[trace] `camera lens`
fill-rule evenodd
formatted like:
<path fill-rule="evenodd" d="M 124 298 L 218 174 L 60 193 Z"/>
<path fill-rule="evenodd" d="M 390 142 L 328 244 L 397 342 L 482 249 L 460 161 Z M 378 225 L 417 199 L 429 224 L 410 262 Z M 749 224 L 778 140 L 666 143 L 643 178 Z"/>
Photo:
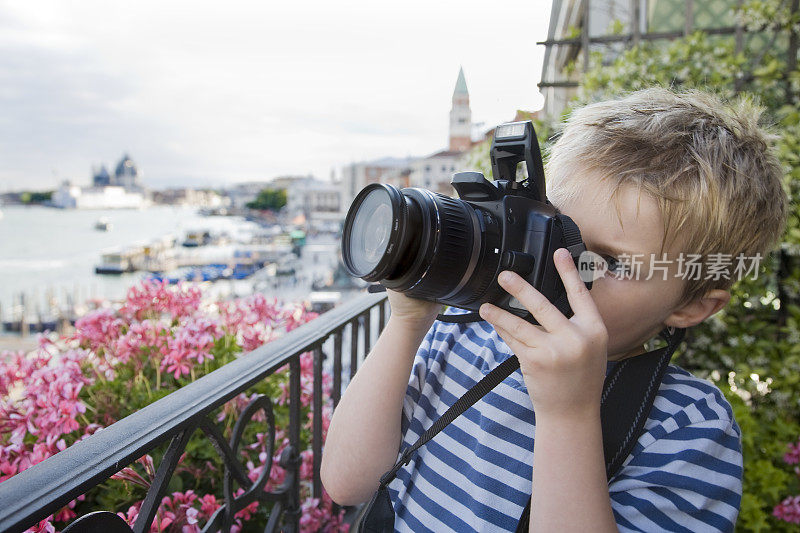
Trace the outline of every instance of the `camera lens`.
<path fill-rule="evenodd" d="M 350 273 L 367 281 L 379 281 L 386 287 L 415 297 L 443 301 L 452 298 L 453 303 L 473 300 L 487 288 L 483 278 L 490 279 L 494 269 L 478 273 L 476 268 L 481 259 L 492 262 L 491 258 L 484 258 L 486 248 L 490 240 L 495 247 L 494 239 L 482 239 L 477 216 L 468 203 L 423 189 L 409 188 L 400 191 L 391 185 L 370 184 L 357 195 L 346 218 L 343 230 L 343 260 Z"/>
<path fill-rule="evenodd" d="M 393 220 L 391 203 L 388 193 L 383 189 L 374 189 L 364 200 L 357 210 L 352 226 L 351 257 L 354 269 L 359 276 L 366 275 L 377 266 L 389 243 L 389 237 Z"/>

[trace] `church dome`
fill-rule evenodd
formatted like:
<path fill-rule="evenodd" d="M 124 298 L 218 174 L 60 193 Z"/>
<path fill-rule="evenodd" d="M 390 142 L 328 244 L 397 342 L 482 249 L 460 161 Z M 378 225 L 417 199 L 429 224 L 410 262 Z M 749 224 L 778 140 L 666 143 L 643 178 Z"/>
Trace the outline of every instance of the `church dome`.
<path fill-rule="evenodd" d="M 99 171 L 96 171 L 93 176 L 93 182 L 95 186 L 106 186 L 110 184 L 111 180 L 110 176 L 107 169 L 106 169 L 105 165 L 102 165 Z"/>
<path fill-rule="evenodd" d="M 116 166 L 115 172 L 115 176 L 119 177 L 128 175 L 129 176 L 138 176 L 138 169 L 132 159 L 131 159 L 126 153 Z"/>

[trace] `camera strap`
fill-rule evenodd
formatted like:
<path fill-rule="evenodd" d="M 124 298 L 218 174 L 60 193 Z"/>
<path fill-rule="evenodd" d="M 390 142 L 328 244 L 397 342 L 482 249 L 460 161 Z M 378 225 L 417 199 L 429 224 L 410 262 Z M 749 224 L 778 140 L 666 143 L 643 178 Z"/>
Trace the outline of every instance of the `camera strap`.
<path fill-rule="evenodd" d="M 601 420 L 607 479 L 611 480 L 632 450 L 642 432 L 656 395 L 673 353 L 684 337 L 686 329 L 669 327 L 658 333 L 668 344 L 664 347 L 625 359 L 614 366 L 605 378 L 601 399 Z M 379 487 L 360 515 L 354 532 L 385 533 L 394 531 L 394 511 L 387 488 L 400 469 L 409 462 L 418 449 L 430 440 L 451 422 L 519 368 L 518 358 L 514 354 L 486 375 L 460 398 L 411 446 L 405 449 L 397 463 L 381 477 Z M 517 533 L 527 532 L 530 519 L 530 498 L 518 523 Z M 469 315 L 446 315 L 447 322 L 458 322 L 454 318 Z"/>

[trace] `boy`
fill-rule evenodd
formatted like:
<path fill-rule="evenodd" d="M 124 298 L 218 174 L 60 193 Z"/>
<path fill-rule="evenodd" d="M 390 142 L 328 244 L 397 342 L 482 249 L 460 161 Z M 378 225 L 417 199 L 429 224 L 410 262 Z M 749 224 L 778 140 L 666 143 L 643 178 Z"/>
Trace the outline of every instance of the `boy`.
<path fill-rule="evenodd" d="M 716 387 L 673 365 L 668 368 L 638 444 L 610 483 L 605 478 L 599 401 L 606 370 L 619 361 L 645 352 L 642 345 L 666 326 L 688 328 L 701 322 L 728 304 L 733 277 L 708 266 L 725 258 L 734 269 L 738 258 L 764 257 L 781 237 L 786 211 L 780 166 L 768 149 L 766 134 L 757 126 L 758 112 L 744 103 L 729 109 L 712 96 L 697 92 L 678 94 L 656 87 L 574 111 L 547 162 L 547 195 L 553 205 L 576 222 L 588 249 L 608 260 L 608 271 L 587 292 L 569 256 L 553 255 L 575 315 L 568 319 L 523 279 L 510 272 L 499 274 L 499 284 L 524 304 L 541 325 L 537 327 L 488 303 L 480 308 L 481 322 L 457 325 L 434 321 L 440 306 L 389 291 L 392 313 L 386 327 L 341 399 L 330 424 L 322 464 L 322 483 L 335 502 L 352 505 L 370 499 L 381 475 L 393 466 L 401 449 L 411 445 L 445 410 L 494 367 L 514 353 L 520 359 L 520 368 L 423 446 L 389 486 L 399 531 L 513 531 L 531 495 L 530 531 L 732 531 L 740 504 L 742 464 L 740 432 L 727 401 Z M 690 263 L 704 267 L 688 276 Z"/>

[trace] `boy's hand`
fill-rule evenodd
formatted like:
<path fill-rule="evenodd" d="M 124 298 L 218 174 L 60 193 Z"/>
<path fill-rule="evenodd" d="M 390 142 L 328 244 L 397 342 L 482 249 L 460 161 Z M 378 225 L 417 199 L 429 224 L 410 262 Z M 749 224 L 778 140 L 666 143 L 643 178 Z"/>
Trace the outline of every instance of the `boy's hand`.
<path fill-rule="evenodd" d="M 488 303 L 481 306 L 480 315 L 495 328 L 497 332 L 518 357 L 522 373 L 537 416 L 577 417 L 598 416 L 607 360 L 607 330 L 592 297 L 580 277 L 569 252 L 562 248 L 554 252 L 554 262 L 564 284 L 574 315 L 569 319 L 532 286 L 516 273 L 506 271 L 497 276 L 501 287 L 521 302 L 542 326 L 536 326 L 525 320 Z"/>
<path fill-rule="evenodd" d="M 391 318 L 397 321 L 399 320 L 423 328 L 427 331 L 441 310 L 442 305 L 438 303 L 418 299 L 407 296 L 403 293 L 387 289 L 387 294 L 391 309 Z"/>

